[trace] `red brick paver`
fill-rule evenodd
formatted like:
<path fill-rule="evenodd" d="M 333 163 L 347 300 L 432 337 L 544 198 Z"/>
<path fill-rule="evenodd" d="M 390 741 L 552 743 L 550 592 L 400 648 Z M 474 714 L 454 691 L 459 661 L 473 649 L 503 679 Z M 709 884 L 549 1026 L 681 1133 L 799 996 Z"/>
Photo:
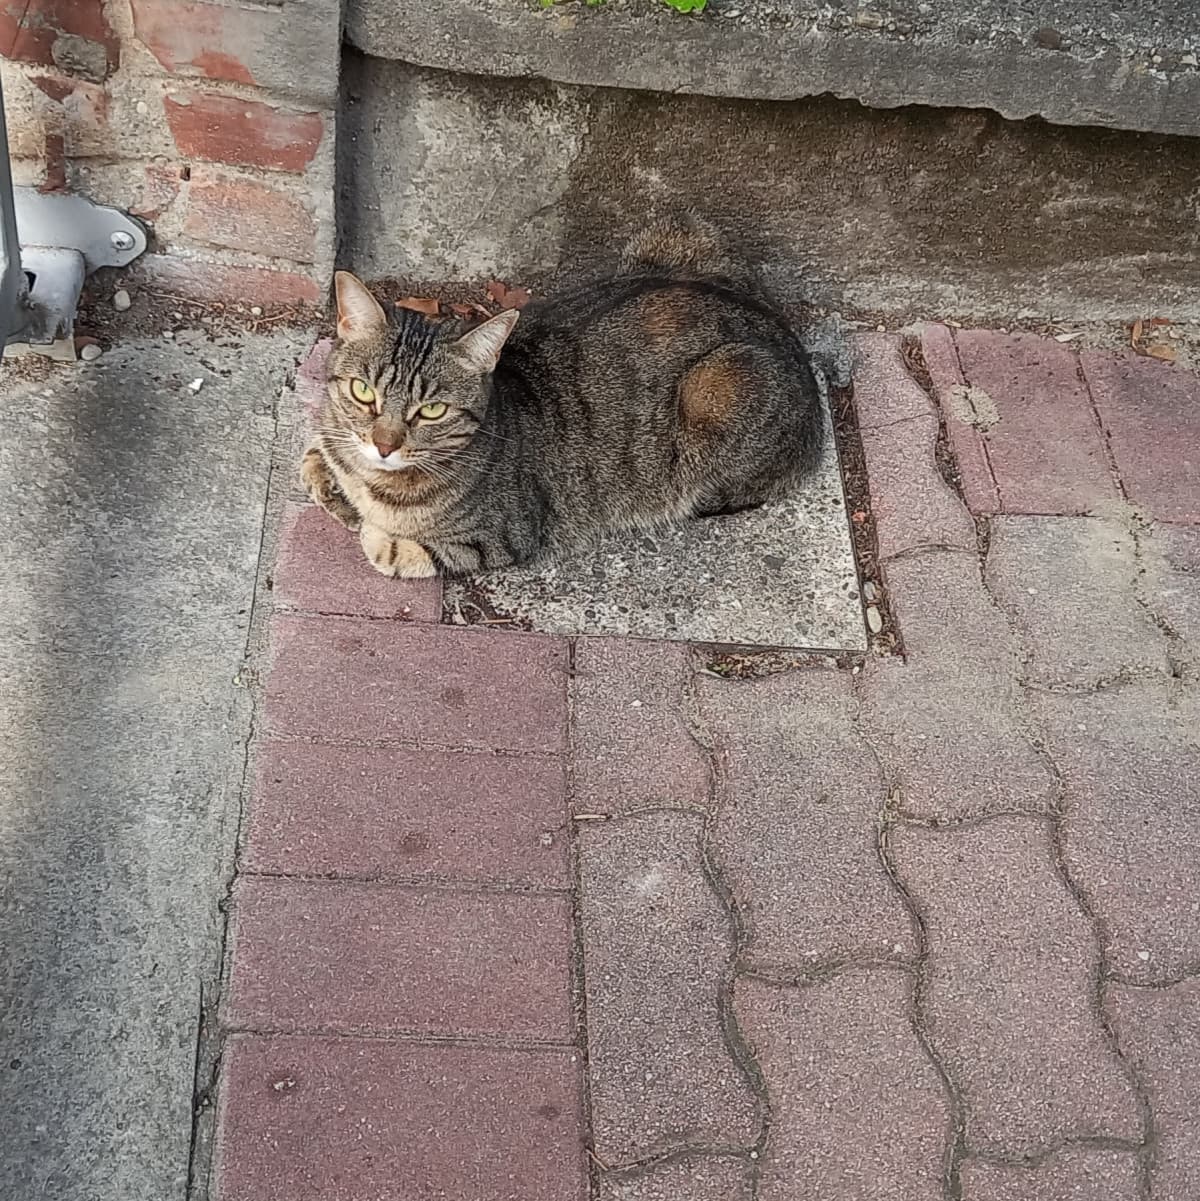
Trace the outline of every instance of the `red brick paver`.
<path fill-rule="evenodd" d="M 1197 394 L 1196 377 L 1190 373 L 1132 353 L 1116 355 L 1085 351 L 1081 356 L 1082 368 L 1111 445 L 1116 465 L 1129 498 L 1158 520 L 1200 523 L 1200 398 Z"/>
<path fill-rule="evenodd" d="M 568 888 L 564 765 L 555 758 L 352 746 L 270 740 L 259 747 L 254 791 L 240 863 L 243 870 L 271 874 L 415 880 L 448 880 Z"/>
<path fill-rule="evenodd" d="M 573 1036 L 569 991 L 571 936 L 569 899 L 561 897 L 247 877 L 233 892 L 233 966 L 224 1017 L 230 1027 L 259 1031 L 387 1032 L 570 1043 Z"/>
<path fill-rule="evenodd" d="M 423 742 L 429 744 L 523 751 L 562 751 L 565 739 L 567 652 L 559 640 L 411 624 L 280 616 L 274 621 L 275 649 L 271 676 L 267 683 L 266 720 L 271 733 L 308 738 L 364 742 Z"/>
<path fill-rule="evenodd" d="M 1135 1152 L 1088 1146 L 1066 1148 L 1037 1163 L 1015 1164 L 968 1160 L 962 1170 L 962 1201 L 1141 1201 L 1139 1155 Z"/>
<path fill-rule="evenodd" d="M 229 1040 L 224 1060 L 217 1160 L 221 1201 L 413 1201 L 414 1197 L 450 1201 L 584 1201 L 588 1192 L 579 1129 L 582 1103 L 578 1063 L 570 1050 L 519 1050 L 431 1045 L 368 1039 L 237 1035 Z"/>

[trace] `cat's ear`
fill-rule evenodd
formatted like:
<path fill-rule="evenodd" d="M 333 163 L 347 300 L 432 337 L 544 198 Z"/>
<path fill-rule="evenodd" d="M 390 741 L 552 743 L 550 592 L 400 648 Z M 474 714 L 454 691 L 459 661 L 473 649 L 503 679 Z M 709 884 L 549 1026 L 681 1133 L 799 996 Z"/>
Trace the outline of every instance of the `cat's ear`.
<path fill-rule="evenodd" d="M 512 309 L 503 312 L 470 331 L 454 343 L 453 348 L 455 354 L 470 371 L 483 375 L 494 370 L 502 349 L 516 324 L 519 316 L 518 310 Z"/>
<path fill-rule="evenodd" d="M 337 334 L 342 341 L 354 341 L 383 332 L 388 325 L 384 311 L 363 283 L 353 274 L 343 271 L 335 273 L 335 290 L 337 310 Z"/>

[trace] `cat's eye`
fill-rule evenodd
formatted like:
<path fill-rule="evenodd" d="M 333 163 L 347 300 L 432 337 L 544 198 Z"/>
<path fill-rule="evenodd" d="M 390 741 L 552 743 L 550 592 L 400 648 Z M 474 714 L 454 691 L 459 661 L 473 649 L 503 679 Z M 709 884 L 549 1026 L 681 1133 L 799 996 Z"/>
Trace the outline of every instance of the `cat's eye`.
<path fill-rule="evenodd" d="M 351 395 L 356 402 L 365 405 L 374 404 L 376 397 L 375 390 L 361 378 L 351 378 L 350 385 Z"/>
<path fill-rule="evenodd" d="M 428 404 L 422 405 L 418 411 L 420 417 L 424 419 L 433 421 L 442 418 L 446 413 L 448 408 L 447 404 L 440 402 L 434 402 Z"/>

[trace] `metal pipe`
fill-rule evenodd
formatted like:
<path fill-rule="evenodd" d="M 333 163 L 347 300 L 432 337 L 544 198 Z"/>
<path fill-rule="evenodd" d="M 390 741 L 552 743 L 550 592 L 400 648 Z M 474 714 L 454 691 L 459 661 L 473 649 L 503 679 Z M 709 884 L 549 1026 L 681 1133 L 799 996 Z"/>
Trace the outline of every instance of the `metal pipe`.
<path fill-rule="evenodd" d="M 8 140 L 4 111 L 2 82 L 0 84 L 0 353 L 6 342 L 25 328 L 28 318 L 27 306 L 28 282 L 22 267 L 17 229 Z"/>

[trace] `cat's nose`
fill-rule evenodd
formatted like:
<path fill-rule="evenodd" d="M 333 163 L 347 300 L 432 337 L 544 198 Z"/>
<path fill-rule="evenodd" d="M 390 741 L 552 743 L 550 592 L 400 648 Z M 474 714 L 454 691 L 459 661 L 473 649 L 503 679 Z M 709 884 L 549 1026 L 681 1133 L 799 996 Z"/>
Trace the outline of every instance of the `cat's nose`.
<path fill-rule="evenodd" d="M 397 449 L 395 443 L 391 442 L 375 437 L 373 441 L 375 447 L 381 457 L 386 458 Z"/>

